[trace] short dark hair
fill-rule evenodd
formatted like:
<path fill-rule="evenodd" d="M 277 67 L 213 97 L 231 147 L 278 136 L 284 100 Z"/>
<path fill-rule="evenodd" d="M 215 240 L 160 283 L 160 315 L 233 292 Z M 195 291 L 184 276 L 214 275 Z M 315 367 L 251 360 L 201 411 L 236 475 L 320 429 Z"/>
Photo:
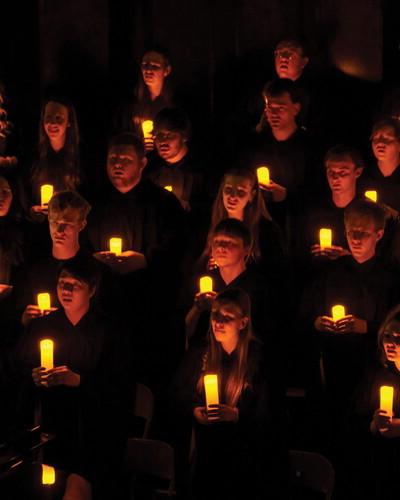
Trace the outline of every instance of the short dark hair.
<path fill-rule="evenodd" d="M 264 87 L 262 92 L 264 97 L 278 97 L 285 93 L 288 93 L 293 103 L 301 102 L 301 98 L 300 91 L 297 84 L 293 81 L 287 78 L 278 78 L 268 82 Z"/>
<path fill-rule="evenodd" d="M 189 139 L 191 132 L 191 124 L 189 119 L 186 113 L 182 110 L 178 108 L 165 108 L 156 115 L 154 122 L 154 129 L 156 130 L 162 128 L 182 134 L 186 139 Z"/>
<path fill-rule="evenodd" d="M 143 158 L 145 155 L 145 151 L 142 139 L 134 134 L 130 133 L 122 133 L 112 137 L 108 145 L 108 151 L 113 147 L 118 146 L 129 146 L 133 147 L 135 151 L 139 158 Z"/>
<path fill-rule="evenodd" d="M 400 125 L 398 121 L 398 120 L 391 118 L 387 117 L 389 118 L 383 118 L 375 122 L 372 129 L 371 135 L 371 139 L 373 138 L 372 137 L 377 131 L 387 127 L 393 128 L 395 136 L 399 141 L 400 139 Z"/>
<path fill-rule="evenodd" d="M 385 212 L 379 204 L 369 200 L 360 199 L 354 201 L 345 209 L 344 216 L 345 227 L 352 223 L 363 226 L 367 224 L 373 223 L 375 230 L 380 230 L 385 228 Z"/>
<path fill-rule="evenodd" d="M 100 280 L 100 274 L 99 265 L 93 257 L 89 256 L 77 256 L 64 262 L 59 269 L 57 280 L 62 275 L 67 275 L 85 283 L 89 286 L 90 290 L 94 290 L 98 287 Z"/>
<path fill-rule="evenodd" d="M 292 37 L 283 38 L 278 41 L 275 47 L 276 50 L 280 45 L 283 46 L 297 48 L 301 49 L 303 58 L 304 57 L 308 57 L 309 55 L 309 47 L 307 42 L 305 38 L 301 36 L 290 36 Z"/>
<path fill-rule="evenodd" d="M 243 222 L 233 218 L 227 218 L 222 220 L 217 224 L 212 232 L 212 237 L 222 234 L 233 238 L 237 238 L 242 240 L 245 247 L 249 247 L 251 243 L 251 237 L 249 229 L 247 227 Z"/>
<path fill-rule="evenodd" d="M 349 158 L 355 166 L 355 168 L 364 168 L 365 165 L 362 157 L 358 150 L 355 149 L 355 148 L 344 145 L 336 145 L 328 150 L 324 158 L 324 164 L 327 168 L 327 163 L 331 161 L 341 161 L 345 160 Z"/>
<path fill-rule="evenodd" d="M 78 193 L 74 191 L 60 191 L 53 196 L 50 201 L 48 207 L 49 213 L 60 213 L 64 214 L 74 212 L 79 214 L 80 220 L 86 220 L 87 216 L 90 212 L 91 208 L 90 204 Z"/>

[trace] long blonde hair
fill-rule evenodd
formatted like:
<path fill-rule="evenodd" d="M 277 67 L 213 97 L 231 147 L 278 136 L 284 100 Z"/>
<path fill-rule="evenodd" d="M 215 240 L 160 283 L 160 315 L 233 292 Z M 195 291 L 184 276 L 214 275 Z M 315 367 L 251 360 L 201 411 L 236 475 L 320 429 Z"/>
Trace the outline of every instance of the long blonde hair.
<path fill-rule="evenodd" d="M 231 288 L 222 292 L 214 299 L 213 308 L 227 307 L 243 318 L 248 318 L 247 324 L 240 330 L 238 342 L 236 349 L 237 355 L 233 368 L 229 374 L 224 387 L 221 387 L 221 394 L 225 403 L 230 406 L 235 407 L 244 389 L 248 386 L 249 382 L 247 379 L 249 344 L 253 338 L 250 314 L 250 299 L 247 293 L 240 289 Z M 221 381 L 222 365 L 222 359 L 223 349 L 220 343 L 216 341 L 211 325 L 210 326 L 207 352 L 204 354 L 202 372 L 197 385 L 198 391 L 202 392 L 204 385 L 204 374 L 209 373 L 217 373 Z"/>

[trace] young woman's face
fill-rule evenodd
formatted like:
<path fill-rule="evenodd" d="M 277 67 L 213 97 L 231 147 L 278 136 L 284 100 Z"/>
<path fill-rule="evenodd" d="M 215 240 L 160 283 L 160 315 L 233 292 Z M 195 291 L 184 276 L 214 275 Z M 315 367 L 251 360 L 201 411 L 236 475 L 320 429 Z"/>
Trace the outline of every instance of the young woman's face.
<path fill-rule="evenodd" d="M 378 161 L 400 161 L 400 141 L 395 137 L 395 132 L 391 126 L 387 126 L 379 129 L 374 132 L 371 139 L 373 152 L 375 156 Z"/>
<path fill-rule="evenodd" d="M 147 87 L 151 87 L 160 85 L 162 87 L 164 83 L 165 78 L 169 75 L 171 71 L 171 67 L 167 63 L 163 55 L 156 52 L 152 51 L 145 54 L 142 60 L 141 67 L 142 74 L 143 80 Z"/>
<path fill-rule="evenodd" d="M 214 303 L 211 313 L 211 324 L 214 336 L 217 342 L 221 342 L 238 343 L 240 332 L 247 325 L 248 319 L 247 317 L 240 314 L 236 307 L 232 306 L 232 307 L 225 305 L 220 306 L 218 303 Z"/>
<path fill-rule="evenodd" d="M 225 178 L 223 188 L 223 203 L 229 217 L 236 218 L 241 218 L 244 210 L 248 203 L 251 203 L 254 198 L 256 192 L 249 179 L 238 177 L 231 175 L 227 175 Z"/>
<path fill-rule="evenodd" d="M 7 215 L 10 209 L 13 197 L 12 191 L 8 182 L 5 178 L 1 177 L 0 178 L 0 217 L 3 217 Z"/>
<path fill-rule="evenodd" d="M 222 268 L 230 266 L 234 266 L 244 262 L 248 254 L 248 248 L 245 247 L 242 239 L 222 234 L 216 234 L 212 240 L 212 256 L 219 268 Z"/>
<path fill-rule="evenodd" d="M 54 101 L 50 101 L 45 105 L 44 118 L 44 130 L 50 141 L 56 141 L 65 140 L 67 128 L 69 127 L 69 117 L 68 108 L 62 104 Z"/>
<path fill-rule="evenodd" d="M 385 353 L 387 360 L 395 363 L 400 365 L 400 325 L 397 325 L 397 328 L 389 328 L 383 335 L 383 345 Z"/>

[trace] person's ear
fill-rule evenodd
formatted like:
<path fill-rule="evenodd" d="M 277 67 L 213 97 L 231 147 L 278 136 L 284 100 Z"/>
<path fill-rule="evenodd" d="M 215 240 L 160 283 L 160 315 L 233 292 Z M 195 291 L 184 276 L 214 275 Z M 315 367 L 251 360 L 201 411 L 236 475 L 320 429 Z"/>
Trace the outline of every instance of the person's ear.
<path fill-rule="evenodd" d="M 356 178 L 360 177 L 361 173 L 362 175 L 363 168 L 361 167 L 359 167 L 355 169 L 355 176 Z"/>
<path fill-rule="evenodd" d="M 90 295 L 89 295 L 91 299 L 94 295 L 95 295 L 97 287 L 96 289 L 96 285 L 95 287 L 94 285 L 90 291 Z"/>
<path fill-rule="evenodd" d="M 140 171 L 144 171 L 143 170 L 147 164 L 148 161 L 146 156 L 142 156 L 144 157 L 141 160 L 141 164 Z"/>
<path fill-rule="evenodd" d="M 247 326 L 249 322 L 249 317 L 247 316 L 245 316 L 241 318 L 240 324 L 239 326 L 240 330 L 242 330 L 247 327 Z"/>
<path fill-rule="evenodd" d="M 87 224 L 87 220 L 85 219 L 81 221 L 80 220 L 79 228 L 79 232 L 83 230 L 86 226 Z"/>
<path fill-rule="evenodd" d="M 299 113 L 301 109 L 301 103 L 299 102 L 294 102 L 293 104 L 294 110 L 294 114 L 296 117 Z"/>
<path fill-rule="evenodd" d="M 171 65 L 170 65 L 166 66 L 166 67 L 164 71 L 164 77 L 166 77 L 171 73 L 172 69 Z"/>
<path fill-rule="evenodd" d="M 381 240 L 384 234 L 384 229 L 381 229 L 377 231 L 377 241 Z"/>
<path fill-rule="evenodd" d="M 302 60 L 302 69 L 304 69 L 304 67 L 308 64 L 309 60 L 309 58 L 307 57 L 303 57 Z"/>

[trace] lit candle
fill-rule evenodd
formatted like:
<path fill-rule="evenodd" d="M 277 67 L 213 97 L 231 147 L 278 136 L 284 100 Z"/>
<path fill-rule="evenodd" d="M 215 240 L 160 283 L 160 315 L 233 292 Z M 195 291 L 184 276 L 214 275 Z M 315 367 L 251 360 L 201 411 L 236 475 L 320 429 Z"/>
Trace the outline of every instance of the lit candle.
<path fill-rule="evenodd" d="M 206 399 L 206 403 L 207 411 L 211 411 L 214 409 L 209 407 L 211 405 L 218 405 L 219 403 L 218 382 L 218 378 L 216 374 L 209 374 L 204 376 L 204 382 Z M 218 418 L 217 416 L 213 418 Z M 212 418 L 214 417 L 209 417 Z"/>
<path fill-rule="evenodd" d="M 270 175 L 269 168 L 262 166 L 257 169 L 257 174 L 259 184 L 268 185 L 270 184 Z"/>
<path fill-rule="evenodd" d="M 377 202 L 377 191 L 373 190 L 367 190 L 369 191 L 365 191 L 365 197 L 369 199 L 374 202 Z"/>
<path fill-rule="evenodd" d="M 55 484 L 55 471 L 54 467 L 43 464 L 42 465 L 42 485 L 50 485 Z"/>
<path fill-rule="evenodd" d="M 153 126 L 153 121 L 151 120 L 144 120 L 142 123 L 142 127 L 143 135 L 145 139 L 150 139 L 152 138 Z"/>
<path fill-rule="evenodd" d="M 115 255 L 120 255 L 122 252 L 122 238 L 112 237 L 114 238 L 110 238 L 109 244 L 110 252 L 117 254 Z"/>
<path fill-rule="evenodd" d="M 345 307 L 342 305 L 336 305 L 332 307 L 332 317 L 335 322 L 345 317 Z"/>
<path fill-rule="evenodd" d="M 173 187 L 171 185 L 168 185 L 164 186 L 164 189 L 170 192 L 174 191 L 173 190 Z"/>
<path fill-rule="evenodd" d="M 53 358 L 53 354 L 54 342 L 50 339 L 44 339 L 40 341 L 41 366 L 42 367 L 43 367 L 47 370 L 53 369 L 54 365 Z"/>
<path fill-rule="evenodd" d="M 48 205 L 49 202 L 53 195 L 53 186 L 48 184 L 46 184 L 41 186 L 41 206 L 45 206 Z"/>
<path fill-rule="evenodd" d="M 46 310 L 50 310 L 51 306 L 50 294 L 46 292 L 42 293 L 37 294 L 37 300 L 39 309 L 43 312 Z"/>
<path fill-rule="evenodd" d="M 381 386 L 380 389 L 380 409 L 386 411 L 389 416 L 392 417 L 393 415 L 393 404 L 394 388 L 390 386 Z"/>
<path fill-rule="evenodd" d="M 209 276 L 204 276 L 200 278 L 200 292 L 201 294 L 211 292 L 213 291 L 213 282 L 211 277 Z"/>
<path fill-rule="evenodd" d="M 332 246 L 332 230 L 327 228 L 321 228 L 319 232 L 320 245 L 321 249 L 328 248 Z"/>

